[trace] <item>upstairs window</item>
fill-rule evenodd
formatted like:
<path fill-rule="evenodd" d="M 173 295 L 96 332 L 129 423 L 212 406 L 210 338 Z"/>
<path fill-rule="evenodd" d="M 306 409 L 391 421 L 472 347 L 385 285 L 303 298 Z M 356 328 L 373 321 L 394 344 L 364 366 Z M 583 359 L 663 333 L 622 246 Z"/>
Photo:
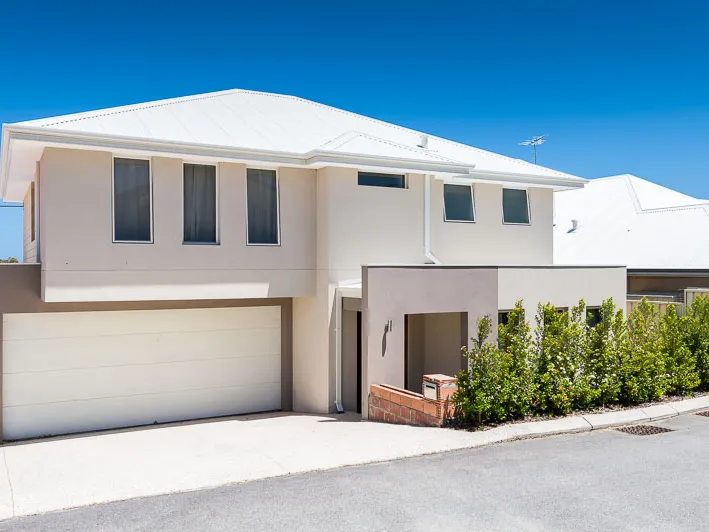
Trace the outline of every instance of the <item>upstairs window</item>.
<path fill-rule="evenodd" d="M 448 184 L 444 184 L 444 220 L 447 222 L 475 222 L 473 194 L 473 189 L 471 185 Z"/>
<path fill-rule="evenodd" d="M 279 245 L 279 207 L 277 175 L 275 170 L 247 169 L 247 245 Z"/>
<path fill-rule="evenodd" d="M 526 189 L 517 189 L 503 188 L 503 223 L 508 224 L 530 224 L 528 197 Z"/>
<path fill-rule="evenodd" d="M 369 186 L 391 188 L 398 188 L 402 189 L 405 188 L 405 175 L 391 174 L 368 172 L 358 172 L 358 185 L 363 186 Z"/>
<path fill-rule="evenodd" d="M 184 164 L 183 169 L 183 243 L 217 243 L 217 189 L 216 166 L 191 164 Z"/>
<path fill-rule="evenodd" d="M 114 242 L 152 242 L 152 210 L 150 164 L 149 160 L 142 160 L 119 158 L 114 158 L 113 187 Z"/>

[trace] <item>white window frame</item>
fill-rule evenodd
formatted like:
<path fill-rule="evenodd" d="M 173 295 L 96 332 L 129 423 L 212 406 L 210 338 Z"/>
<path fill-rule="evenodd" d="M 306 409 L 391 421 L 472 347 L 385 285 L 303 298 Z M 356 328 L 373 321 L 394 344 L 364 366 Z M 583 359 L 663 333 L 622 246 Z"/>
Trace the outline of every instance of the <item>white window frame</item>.
<path fill-rule="evenodd" d="M 189 160 L 183 160 L 182 165 L 183 169 L 181 189 L 181 219 L 182 245 L 189 246 L 219 246 L 221 241 L 220 227 L 221 229 L 219 204 L 220 192 L 220 182 L 219 163 L 209 164 L 202 162 L 197 162 Z M 184 187 L 184 168 L 186 164 L 206 166 L 215 166 L 215 214 L 216 218 L 215 223 L 215 242 L 188 242 L 184 240 L 184 227 L 185 223 L 184 216 L 184 198 L 185 194 Z"/>
<path fill-rule="evenodd" d="M 472 184 L 448 183 L 444 181 L 442 198 L 443 200 L 443 206 L 444 222 L 451 223 L 476 223 L 476 215 L 475 202 L 474 187 Z M 472 208 L 472 212 L 473 220 L 460 220 L 448 219 L 447 217 L 445 205 L 445 185 L 451 185 L 458 186 L 469 187 L 470 189 Z"/>
<path fill-rule="evenodd" d="M 127 156 L 114 154 L 112 157 L 111 172 L 111 193 L 112 215 L 111 221 L 112 223 L 112 243 L 117 244 L 154 244 L 154 219 L 153 194 L 152 158 Z M 115 235 L 115 163 L 115 159 L 123 159 L 148 161 L 149 174 L 150 210 L 150 241 L 116 240 Z"/>
<path fill-rule="evenodd" d="M 531 226 L 532 222 L 531 212 L 531 208 L 529 190 L 523 187 L 511 187 L 506 186 L 502 187 L 503 192 L 500 197 L 501 203 L 501 211 L 502 223 L 503 225 L 524 226 Z M 528 219 L 528 223 L 508 222 L 505 221 L 504 208 L 504 189 L 517 190 L 524 190 L 526 197 Z"/>
<path fill-rule="evenodd" d="M 244 183 L 245 221 L 245 226 L 246 232 L 245 237 L 247 246 L 254 246 L 277 247 L 281 247 L 281 225 L 280 202 L 280 174 L 278 168 L 250 167 L 246 167 L 244 175 Z M 248 206 L 248 169 L 257 170 L 275 171 L 276 177 L 276 189 L 277 211 L 277 243 L 249 243 L 249 233 L 248 229 L 249 225 Z"/>

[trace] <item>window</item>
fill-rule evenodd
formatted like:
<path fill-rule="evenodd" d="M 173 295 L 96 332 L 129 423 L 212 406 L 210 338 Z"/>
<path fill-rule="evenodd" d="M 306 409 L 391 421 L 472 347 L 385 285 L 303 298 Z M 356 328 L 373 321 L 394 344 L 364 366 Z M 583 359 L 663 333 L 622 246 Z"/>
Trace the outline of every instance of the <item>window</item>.
<path fill-rule="evenodd" d="M 586 320 L 589 327 L 594 327 L 601 322 L 601 313 L 600 308 L 596 307 L 590 307 L 586 309 Z"/>
<path fill-rule="evenodd" d="M 471 185 L 444 184 L 444 220 L 448 222 L 471 222 L 475 221 L 474 212 L 473 189 Z"/>
<path fill-rule="evenodd" d="M 526 190 L 522 189 L 515 189 L 503 188 L 503 223 L 508 224 L 530 224 L 528 199 Z"/>
<path fill-rule="evenodd" d="M 217 199 L 216 166 L 193 164 L 183 164 L 183 243 L 217 243 Z"/>
<path fill-rule="evenodd" d="M 507 325 L 509 321 L 509 317 L 510 311 L 499 311 L 498 314 L 498 325 Z"/>
<path fill-rule="evenodd" d="M 31 184 L 30 197 L 31 207 L 30 211 L 31 222 L 30 220 L 31 232 L 31 241 L 34 242 L 36 238 L 36 228 L 35 223 L 36 210 L 35 206 L 36 202 L 35 182 L 33 181 Z"/>
<path fill-rule="evenodd" d="M 405 188 L 405 176 L 403 175 L 366 172 L 358 172 L 358 185 L 363 186 L 370 186 L 392 188 L 398 188 L 402 189 Z"/>
<path fill-rule="evenodd" d="M 278 188 L 276 170 L 247 169 L 247 244 L 252 245 L 279 245 L 279 221 Z"/>
<path fill-rule="evenodd" d="M 114 242 L 152 242 L 152 214 L 150 164 L 148 160 L 139 160 L 119 158 L 114 158 L 113 187 L 114 231 Z"/>

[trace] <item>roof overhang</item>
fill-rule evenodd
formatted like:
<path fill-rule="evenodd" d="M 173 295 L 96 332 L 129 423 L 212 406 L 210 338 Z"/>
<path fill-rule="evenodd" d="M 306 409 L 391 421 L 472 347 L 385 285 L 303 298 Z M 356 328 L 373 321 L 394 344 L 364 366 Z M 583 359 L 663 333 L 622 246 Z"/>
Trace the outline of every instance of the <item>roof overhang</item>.
<path fill-rule="evenodd" d="M 331 166 L 353 167 L 372 170 L 383 170 L 405 173 L 425 173 L 439 179 L 468 182 L 480 181 L 521 186 L 536 186 L 553 188 L 557 190 L 583 187 L 587 180 L 574 177 L 552 177 L 504 173 L 476 170 L 475 165 L 444 161 L 401 158 L 336 151 L 316 150 L 304 153 L 293 153 L 149 139 L 96 133 L 89 133 L 20 125 L 4 125 L 2 129 L 2 144 L 0 174 L 0 199 L 11 201 L 22 201 L 28 184 L 32 181 L 36 163 L 46 147 L 76 148 L 111 152 L 118 155 L 131 156 L 170 156 L 208 162 L 235 162 L 247 164 L 257 162 L 262 166 L 311 168 L 315 169 Z"/>

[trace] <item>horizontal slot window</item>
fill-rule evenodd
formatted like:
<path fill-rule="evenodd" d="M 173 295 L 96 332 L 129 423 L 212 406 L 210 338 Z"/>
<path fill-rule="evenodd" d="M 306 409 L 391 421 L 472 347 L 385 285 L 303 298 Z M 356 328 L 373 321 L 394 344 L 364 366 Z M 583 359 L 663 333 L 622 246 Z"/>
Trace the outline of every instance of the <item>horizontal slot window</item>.
<path fill-rule="evenodd" d="M 358 172 L 358 185 L 362 186 L 366 186 L 390 188 L 398 188 L 402 189 L 405 188 L 405 175 L 368 172 Z"/>

